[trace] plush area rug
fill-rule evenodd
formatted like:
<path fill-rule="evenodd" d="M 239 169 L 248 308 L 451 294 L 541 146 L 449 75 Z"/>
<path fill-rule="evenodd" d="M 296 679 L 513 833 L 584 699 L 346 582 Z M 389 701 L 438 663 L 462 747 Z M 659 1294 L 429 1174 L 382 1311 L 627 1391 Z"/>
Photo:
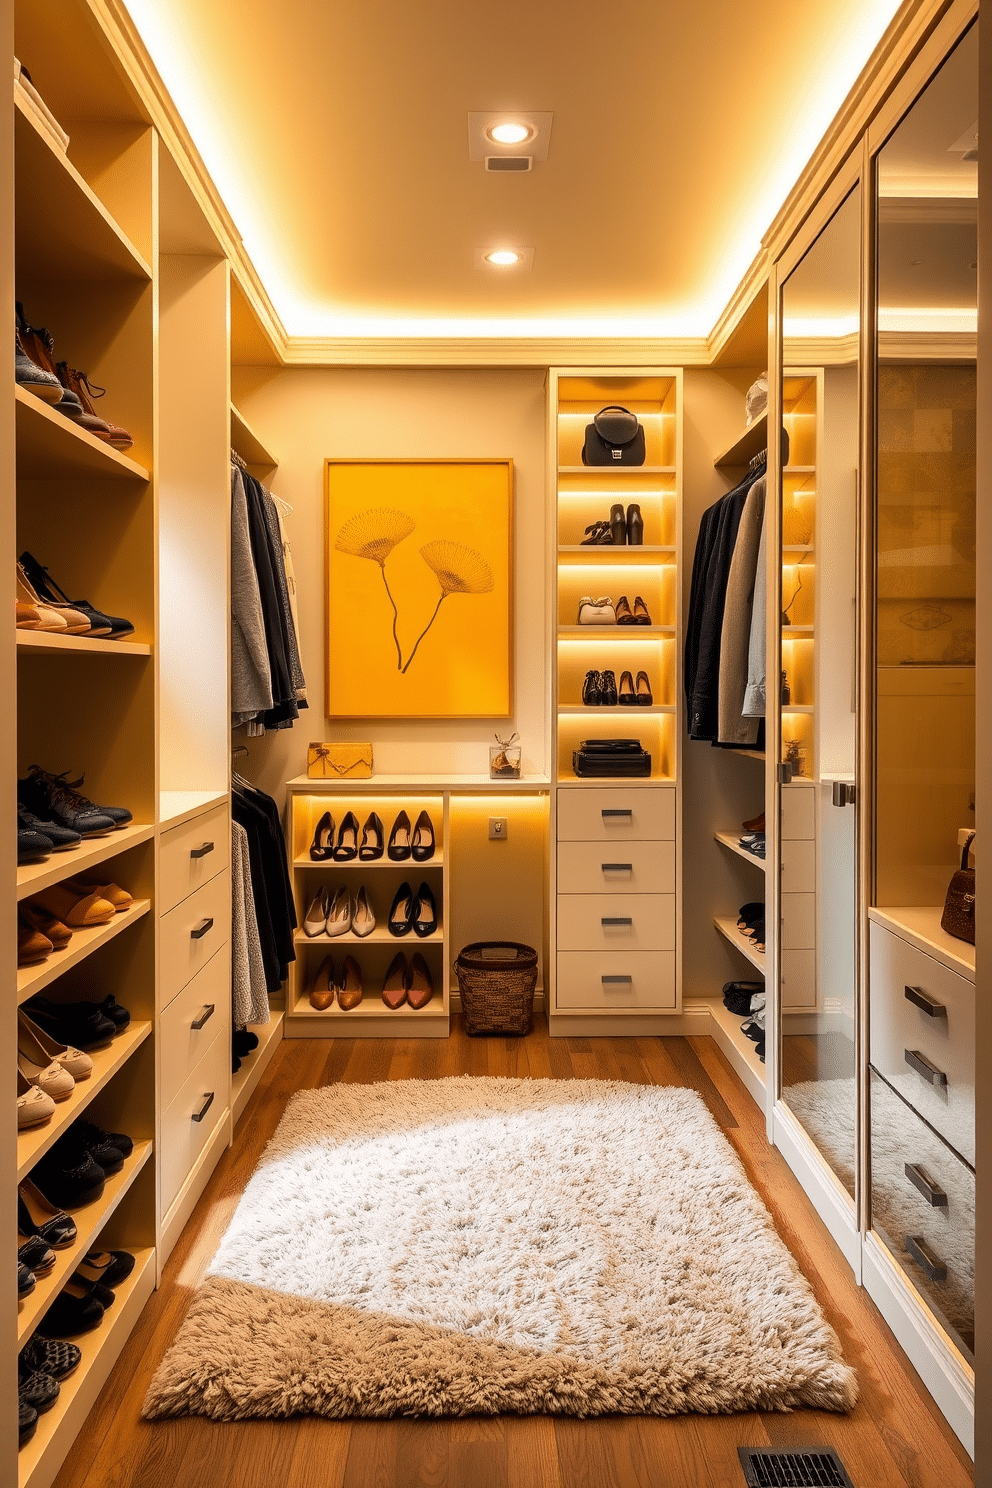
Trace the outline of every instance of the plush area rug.
<path fill-rule="evenodd" d="M 195 1414 L 226 1420 L 308 1413 L 334 1417 L 720 1412 L 814 1406 L 841 1411 L 856 1403 L 856 1384 L 835 1336 L 726 1139 L 695 1092 L 597 1081 L 467 1078 L 333 1086 L 293 1096 L 144 1400 L 146 1419 Z"/>

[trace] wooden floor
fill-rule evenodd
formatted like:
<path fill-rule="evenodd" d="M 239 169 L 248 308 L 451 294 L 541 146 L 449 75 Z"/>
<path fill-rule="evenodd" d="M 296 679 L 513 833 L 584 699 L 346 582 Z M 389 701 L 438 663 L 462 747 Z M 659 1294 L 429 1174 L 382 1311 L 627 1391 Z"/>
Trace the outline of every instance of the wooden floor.
<path fill-rule="evenodd" d="M 828 1444 L 839 1452 L 856 1488 L 962 1488 L 972 1482 L 971 1465 L 866 1295 L 855 1287 L 849 1270 L 780 1155 L 766 1144 L 763 1118 L 710 1039 L 551 1040 L 543 1026 L 525 1040 L 468 1040 L 457 1027 L 448 1041 L 285 1041 L 240 1122 L 234 1144 L 219 1165 L 98 1403 L 57 1479 L 56 1488 L 532 1488 L 732 1488 L 743 1483 L 736 1447 Z M 195 1418 L 151 1425 L 138 1418 L 149 1378 L 174 1334 L 248 1178 L 291 1093 L 304 1086 L 457 1074 L 603 1078 L 698 1089 L 728 1136 L 814 1290 L 860 1379 L 861 1403 L 847 1418 L 817 1411 L 724 1417 L 486 1418 L 446 1421 L 335 1422 L 312 1418 L 221 1424 Z"/>

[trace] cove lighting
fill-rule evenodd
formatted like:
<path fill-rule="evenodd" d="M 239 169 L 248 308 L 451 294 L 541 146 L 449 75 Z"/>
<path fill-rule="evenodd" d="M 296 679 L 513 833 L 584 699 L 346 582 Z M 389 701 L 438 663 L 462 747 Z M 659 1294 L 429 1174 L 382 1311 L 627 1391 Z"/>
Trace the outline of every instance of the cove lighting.
<path fill-rule="evenodd" d="M 485 254 L 486 262 L 499 267 L 508 267 L 520 262 L 522 255 L 514 250 L 506 249 L 498 249 Z"/>
<path fill-rule="evenodd" d="M 530 126 L 513 122 L 505 122 L 493 126 L 486 131 L 488 138 L 498 144 L 508 146 L 518 146 L 530 140 L 536 132 Z"/>

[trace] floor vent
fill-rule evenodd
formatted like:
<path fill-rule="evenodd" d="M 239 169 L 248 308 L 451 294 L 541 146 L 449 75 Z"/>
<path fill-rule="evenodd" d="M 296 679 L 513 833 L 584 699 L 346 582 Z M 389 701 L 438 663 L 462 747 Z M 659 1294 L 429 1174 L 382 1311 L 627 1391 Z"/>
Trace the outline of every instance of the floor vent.
<path fill-rule="evenodd" d="M 738 1449 L 748 1488 L 854 1488 L 835 1451 L 824 1447 L 807 1447 L 791 1450 L 781 1450 L 742 1448 Z"/>

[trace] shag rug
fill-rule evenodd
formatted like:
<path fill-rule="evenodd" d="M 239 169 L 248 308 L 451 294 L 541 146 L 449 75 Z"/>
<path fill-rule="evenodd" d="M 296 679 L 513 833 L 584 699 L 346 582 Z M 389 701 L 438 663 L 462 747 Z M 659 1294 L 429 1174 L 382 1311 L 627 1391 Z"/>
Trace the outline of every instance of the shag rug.
<path fill-rule="evenodd" d="M 312 1414 L 335 1418 L 530 1413 L 577 1416 L 853 1407 L 858 1392 L 835 1335 L 725 1138 L 696 1092 L 617 1082 L 467 1078 L 333 1086 L 295 1094 L 267 1147 L 174 1342 L 152 1380 L 142 1411 L 148 1419 L 199 1414 L 220 1420 Z"/>

